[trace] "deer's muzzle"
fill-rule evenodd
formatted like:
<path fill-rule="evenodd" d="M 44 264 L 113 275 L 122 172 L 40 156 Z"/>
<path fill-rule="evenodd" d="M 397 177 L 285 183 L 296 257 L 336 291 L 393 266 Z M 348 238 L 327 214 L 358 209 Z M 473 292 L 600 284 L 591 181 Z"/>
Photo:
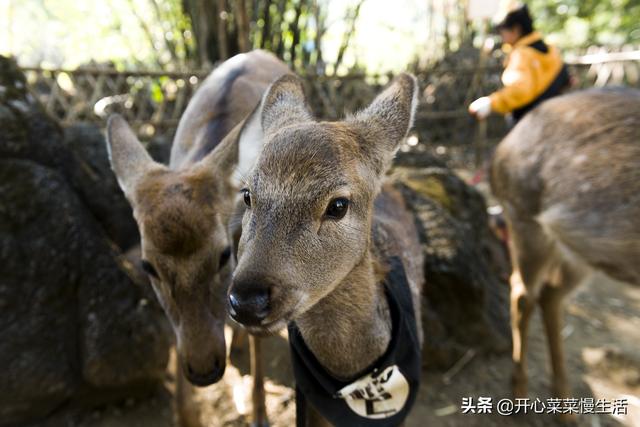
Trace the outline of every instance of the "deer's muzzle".
<path fill-rule="evenodd" d="M 229 313 L 232 318 L 239 323 L 246 326 L 258 326 L 266 319 L 270 312 L 271 300 L 271 286 L 267 285 L 252 284 L 239 284 L 234 286 L 228 297 Z"/>

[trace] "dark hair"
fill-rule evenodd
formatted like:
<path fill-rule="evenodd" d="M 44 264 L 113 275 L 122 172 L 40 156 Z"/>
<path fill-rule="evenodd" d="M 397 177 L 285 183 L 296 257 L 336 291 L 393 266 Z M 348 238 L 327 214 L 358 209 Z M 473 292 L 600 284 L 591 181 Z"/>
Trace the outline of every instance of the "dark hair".
<path fill-rule="evenodd" d="M 512 29 L 517 26 L 520 26 L 523 36 L 533 32 L 533 22 L 529 12 L 528 6 L 525 4 L 512 10 L 505 16 L 503 20 L 496 25 L 496 30 L 505 29 Z"/>

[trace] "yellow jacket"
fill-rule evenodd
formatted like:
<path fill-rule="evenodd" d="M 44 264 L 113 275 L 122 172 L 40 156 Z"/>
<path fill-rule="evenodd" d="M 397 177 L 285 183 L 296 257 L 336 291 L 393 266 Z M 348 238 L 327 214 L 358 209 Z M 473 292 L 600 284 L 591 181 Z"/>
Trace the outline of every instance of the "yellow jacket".
<path fill-rule="evenodd" d="M 560 53 L 555 47 L 547 45 L 548 51 L 544 53 L 529 45 L 542 40 L 540 33 L 534 32 L 523 37 L 514 44 L 513 49 L 508 58 L 505 69 L 502 75 L 503 88 L 490 95 L 492 110 L 502 114 L 506 114 L 532 103 L 549 87 L 560 72 L 563 66 L 563 62 Z"/>

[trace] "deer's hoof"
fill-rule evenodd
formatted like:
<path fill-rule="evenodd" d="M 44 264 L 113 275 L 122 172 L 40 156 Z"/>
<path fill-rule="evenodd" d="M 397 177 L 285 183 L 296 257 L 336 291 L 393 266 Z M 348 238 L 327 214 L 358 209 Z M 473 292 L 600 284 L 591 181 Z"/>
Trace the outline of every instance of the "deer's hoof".
<path fill-rule="evenodd" d="M 262 421 L 257 421 L 251 422 L 250 427 L 268 427 L 270 426 L 268 420 L 264 420 Z"/>
<path fill-rule="evenodd" d="M 559 420 L 564 424 L 569 426 L 573 426 L 578 424 L 578 418 L 576 414 L 572 413 L 562 413 L 564 414 L 559 414 Z"/>
<path fill-rule="evenodd" d="M 519 398 L 526 398 L 528 390 L 527 389 L 527 381 L 514 375 L 512 378 L 512 394 L 514 399 Z"/>
<path fill-rule="evenodd" d="M 570 397 L 570 391 L 565 380 L 564 382 L 558 383 L 554 382 L 551 388 L 552 396 L 558 398 L 564 399 Z"/>

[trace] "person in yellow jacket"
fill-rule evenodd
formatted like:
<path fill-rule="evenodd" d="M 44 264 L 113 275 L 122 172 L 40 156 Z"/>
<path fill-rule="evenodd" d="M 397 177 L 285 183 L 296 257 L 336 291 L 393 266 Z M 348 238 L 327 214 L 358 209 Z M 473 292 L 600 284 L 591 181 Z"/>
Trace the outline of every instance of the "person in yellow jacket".
<path fill-rule="evenodd" d="M 543 101 L 559 94 L 570 85 L 569 74 L 558 49 L 545 43 L 540 33 L 534 30 L 532 19 L 526 5 L 513 8 L 496 27 L 504 43 L 513 47 L 507 59 L 505 69 L 502 75 L 503 88 L 487 96 L 482 97 L 472 102 L 469 107 L 469 112 L 479 119 L 484 119 L 494 112 L 506 115 L 510 114 L 514 122 L 518 121 L 528 112 Z"/>

